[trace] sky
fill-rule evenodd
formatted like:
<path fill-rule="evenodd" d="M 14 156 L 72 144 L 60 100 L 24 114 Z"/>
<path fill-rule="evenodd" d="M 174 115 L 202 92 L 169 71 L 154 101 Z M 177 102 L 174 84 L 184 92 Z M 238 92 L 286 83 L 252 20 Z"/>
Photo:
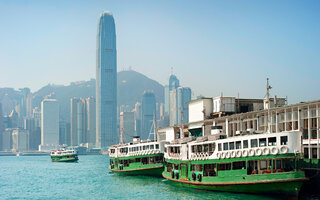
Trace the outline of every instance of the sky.
<path fill-rule="evenodd" d="M 95 78 L 97 25 L 99 14 L 104 11 L 111 11 L 115 17 L 117 39 L 118 71 L 131 68 L 163 84 L 167 84 L 171 70 L 178 78 L 182 86 L 191 87 L 195 96 L 200 95 L 211 97 L 220 96 L 238 96 L 242 98 L 264 98 L 266 93 L 266 78 L 269 77 L 272 88 L 271 96 L 288 97 L 288 103 L 294 103 L 320 99 L 320 1 L 277 1 L 273 0 L 263 1 L 244 0 L 224 1 L 189 1 L 185 0 L 139 1 L 121 1 L 93 0 L 87 1 L 57 0 L 53 1 L 41 0 L 0 0 L 0 87 L 11 87 L 16 88 L 29 87 L 33 92 L 48 84 L 60 84 L 67 85 L 71 82 Z"/>

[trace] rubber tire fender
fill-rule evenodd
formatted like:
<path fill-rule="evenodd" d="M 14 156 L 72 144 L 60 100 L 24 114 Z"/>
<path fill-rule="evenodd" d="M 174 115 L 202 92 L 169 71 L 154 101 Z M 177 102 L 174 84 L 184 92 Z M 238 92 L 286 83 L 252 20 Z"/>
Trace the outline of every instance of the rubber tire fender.
<path fill-rule="evenodd" d="M 200 183 L 202 179 L 202 175 L 200 174 L 197 175 L 197 179 Z"/>

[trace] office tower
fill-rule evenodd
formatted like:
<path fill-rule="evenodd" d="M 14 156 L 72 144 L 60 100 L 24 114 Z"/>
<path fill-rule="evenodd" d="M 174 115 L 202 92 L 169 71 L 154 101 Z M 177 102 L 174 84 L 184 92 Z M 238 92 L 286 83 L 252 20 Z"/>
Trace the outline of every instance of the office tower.
<path fill-rule="evenodd" d="M 71 144 L 71 140 L 70 127 L 70 123 L 69 123 L 66 121 L 60 121 L 59 124 L 59 144 L 65 146 L 70 146 Z"/>
<path fill-rule="evenodd" d="M 35 107 L 32 111 L 32 118 L 34 119 L 35 123 L 35 127 L 41 127 L 41 109 L 40 109 L 37 107 Z"/>
<path fill-rule="evenodd" d="M 29 93 L 26 98 L 26 115 L 27 117 L 31 117 L 32 115 L 32 99 L 33 97 L 31 93 Z"/>
<path fill-rule="evenodd" d="M 30 89 L 28 88 L 22 88 L 21 90 L 20 88 L 21 97 L 19 105 L 19 115 L 20 113 L 19 117 L 21 117 L 21 118 L 26 116 L 27 112 L 27 100 L 29 97 L 30 94 L 31 96 Z M 28 102 L 30 100 L 29 98 Z M 31 104 L 30 105 L 31 107 Z"/>
<path fill-rule="evenodd" d="M 134 112 L 135 128 L 135 134 L 136 136 L 140 136 L 141 134 L 141 103 L 137 102 L 135 105 Z"/>
<path fill-rule="evenodd" d="M 95 98 L 91 97 L 89 98 L 87 98 L 86 101 L 87 125 L 87 142 L 93 144 L 97 143 L 96 142 L 96 102 Z"/>
<path fill-rule="evenodd" d="M 1 136 L 2 144 L 2 149 L 0 150 L 5 151 L 7 151 L 5 152 L 11 151 L 12 147 L 12 133 L 13 129 L 11 128 L 6 128 L 4 132 L 3 131 Z"/>
<path fill-rule="evenodd" d="M 134 112 L 121 112 L 120 115 L 120 133 L 122 134 L 123 138 L 123 142 L 126 143 L 132 141 L 133 136 L 135 136 L 135 125 L 134 116 Z"/>
<path fill-rule="evenodd" d="M 152 130 L 151 130 L 153 122 L 154 116 L 155 114 L 156 116 L 156 101 L 154 93 L 150 92 L 145 92 L 143 95 L 142 99 L 141 108 L 141 136 L 140 134 L 141 139 L 148 139 L 149 133 L 152 132 L 154 131 Z M 153 137 L 149 139 L 153 139 Z"/>
<path fill-rule="evenodd" d="M 178 90 L 174 89 L 170 91 L 170 102 L 169 106 L 170 110 L 169 115 L 170 122 L 170 126 L 172 126 L 178 124 L 178 117 L 177 119 L 178 115 L 178 109 L 177 104 L 178 106 L 177 97 L 177 91 Z"/>
<path fill-rule="evenodd" d="M 187 87 L 178 87 L 177 89 L 173 89 L 170 93 L 170 126 L 181 124 L 182 120 L 182 110 L 183 108 L 184 118 L 183 116 L 184 122 L 184 123 L 188 123 L 188 117 L 189 119 L 188 110 L 188 104 L 185 103 L 191 100 L 191 89 Z"/>
<path fill-rule="evenodd" d="M 165 86 L 165 112 L 168 116 L 169 115 L 170 109 L 170 92 L 175 89 L 179 87 L 180 84 L 179 81 L 176 76 L 172 74 L 171 76 L 170 74 L 169 81 L 168 85 Z"/>
<path fill-rule="evenodd" d="M 71 109 L 70 119 L 71 135 L 71 145 L 73 146 L 77 146 L 81 144 L 86 142 L 86 132 L 87 128 L 86 123 L 85 106 L 85 101 L 84 99 L 76 98 L 72 98 L 70 99 Z"/>
<path fill-rule="evenodd" d="M 34 118 L 28 118 L 28 117 L 24 119 L 24 129 L 28 131 L 29 133 L 29 150 L 38 150 L 38 148 L 41 142 L 41 131 L 40 127 L 37 127 Z"/>
<path fill-rule="evenodd" d="M 15 109 L 13 109 L 9 116 L 10 120 L 9 126 L 11 126 L 8 128 L 17 128 L 19 125 L 19 120 L 18 111 L 17 113 Z"/>
<path fill-rule="evenodd" d="M 59 105 L 56 99 L 44 99 L 41 103 L 41 146 L 50 146 L 55 149 L 57 145 L 58 147 L 59 141 Z M 41 147 L 38 149 L 41 150 Z M 50 147 L 49 149 L 46 150 L 50 150 Z"/>
<path fill-rule="evenodd" d="M 18 152 L 27 151 L 29 150 L 29 132 L 28 130 L 24 130 L 20 129 L 16 128 L 18 129 L 14 129 L 12 133 L 12 148 L 13 150 Z"/>
<path fill-rule="evenodd" d="M 96 82 L 96 140 L 97 146 L 102 148 L 118 143 L 117 128 L 117 62 L 116 41 L 115 24 L 113 16 L 110 12 L 105 12 L 100 15 L 98 24 L 97 43 L 97 49 Z"/>
<path fill-rule="evenodd" d="M 191 89 L 188 87 L 179 87 L 177 90 L 177 111 L 178 109 L 177 116 L 177 123 L 180 124 L 182 120 L 182 108 L 183 110 L 183 119 L 184 123 L 188 123 L 189 116 L 189 112 L 188 105 L 186 102 L 191 101 Z"/>

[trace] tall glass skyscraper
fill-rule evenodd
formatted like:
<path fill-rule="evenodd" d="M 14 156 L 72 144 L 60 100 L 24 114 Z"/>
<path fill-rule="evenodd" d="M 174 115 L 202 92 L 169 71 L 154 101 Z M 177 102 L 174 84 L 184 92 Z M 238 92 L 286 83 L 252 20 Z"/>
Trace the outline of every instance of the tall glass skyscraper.
<path fill-rule="evenodd" d="M 105 12 L 100 15 L 98 24 L 97 37 L 97 55 L 96 78 L 96 142 L 97 146 L 103 148 L 118 143 L 117 128 L 117 62 L 116 41 L 115 24 L 113 16 L 110 12 Z"/>
<path fill-rule="evenodd" d="M 154 115 L 156 115 L 156 99 L 154 93 L 150 92 L 145 92 L 143 95 L 142 99 L 141 108 L 141 133 L 140 138 L 144 140 L 147 139 L 150 133 L 150 131 L 153 132 L 151 129 L 153 122 Z M 153 139 L 153 137 L 149 139 Z"/>
<path fill-rule="evenodd" d="M 172 75 L 174 74 L 170 75 L 169 80 L 169 84 L 165 86 L 165 112 L 168 116 L 170 112 L 170 92 L 175 89 L 177 89 L 180 85 L 178 78 L 174 75 Z"/>

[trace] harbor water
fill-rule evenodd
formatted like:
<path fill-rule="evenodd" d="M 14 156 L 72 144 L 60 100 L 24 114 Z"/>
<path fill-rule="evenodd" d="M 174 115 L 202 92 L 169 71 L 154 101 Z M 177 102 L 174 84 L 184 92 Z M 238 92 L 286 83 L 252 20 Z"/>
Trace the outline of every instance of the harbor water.
<path fill-rule="evenodd" d="M 122 176 L 111 173 L 107 168 L 109 160 L 108 156 L 100 155 L 95 156 L 79 156 L 79 162 L 75 163 L 52 163 L 49 156 L 0 156 L 0 199 L 136 199 L 214 199 L 243 199 L 247 200 L 254 199 L 274 199 L 282 197 L 269 197 L 256 195 L 219 192 L 203 191 L 171 185 L 169 181 L 161 178 L 138 176 Z M 319 199 L 320 196 L 307 196 L 305 195 L 299 198 L 306 199 Z"/>

